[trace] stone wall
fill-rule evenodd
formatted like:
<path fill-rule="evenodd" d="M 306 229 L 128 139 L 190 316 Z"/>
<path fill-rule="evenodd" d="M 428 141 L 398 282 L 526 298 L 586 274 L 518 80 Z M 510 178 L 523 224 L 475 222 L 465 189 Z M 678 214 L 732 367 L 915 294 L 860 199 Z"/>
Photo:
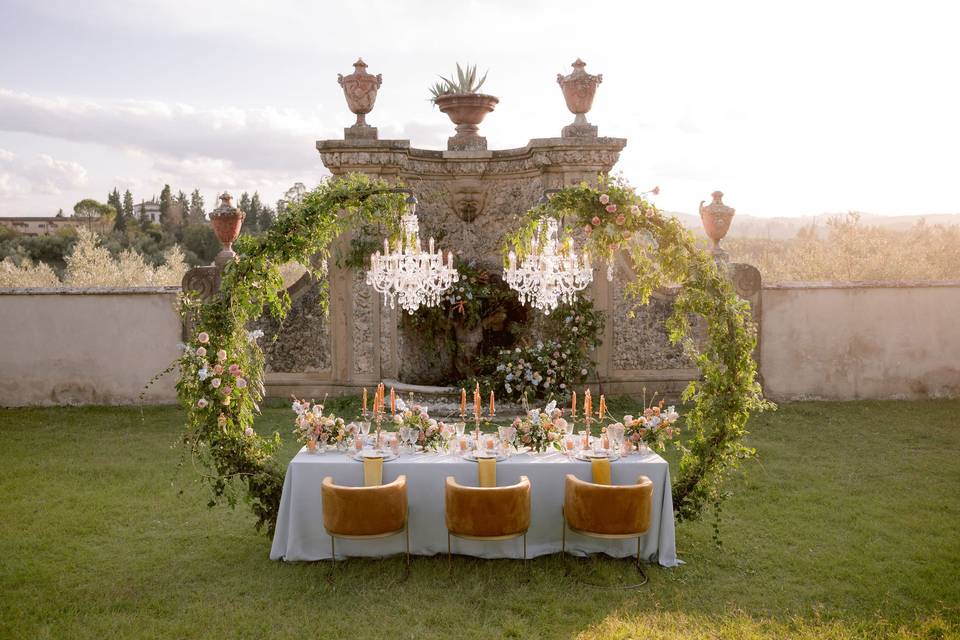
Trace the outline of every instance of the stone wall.
<path fill-rule="evenodd" d="M 152 288 L 148 289 L 84 290 L 0 290 L 0 406 L 83 404 L 135 404 L 143 391 L 146 404 L 175 402 L 175 373 L 168 374 L 145 390 L 145 386 L 153 376 L 164 370 L 180 354 L 176 344 L 181 340 L 181 322 L 175 307 L 178 288 Z"/>
<path fill-rule="evenodd" d="M 960 282 L 931 283 L 913 282 L 879 282 L 875 283 L 812 283 L 769 286 L 763 289 L 763 308 L 761 372 L 766 393 L 774 399 L 787 400 L 817 398 L 843 400 L 866 398 L 919 398 L 960 396 L 960 333 L 957 329 L 957 320 L 960 316 Z"/>

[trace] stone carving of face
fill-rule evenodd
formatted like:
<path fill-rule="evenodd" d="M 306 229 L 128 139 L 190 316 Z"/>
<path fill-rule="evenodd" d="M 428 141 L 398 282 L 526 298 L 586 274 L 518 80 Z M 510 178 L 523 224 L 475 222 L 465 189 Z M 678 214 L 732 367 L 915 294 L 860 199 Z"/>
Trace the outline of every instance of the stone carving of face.
<path fill-rule="evenodd" d="M 481 214 L 484 206 L 486 191 L 479 180 L 458 180 L 451 186 L 451 205 L 459 218 L 466 222 L 472 222 Z"/>

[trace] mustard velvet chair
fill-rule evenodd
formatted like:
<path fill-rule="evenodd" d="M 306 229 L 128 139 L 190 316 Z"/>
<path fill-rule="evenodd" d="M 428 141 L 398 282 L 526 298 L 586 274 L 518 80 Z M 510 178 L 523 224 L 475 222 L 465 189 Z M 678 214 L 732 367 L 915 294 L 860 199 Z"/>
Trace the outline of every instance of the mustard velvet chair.
<path fill-rule="evenodd" d="M 451 536 L 464 539 L 493 541 L 510 539 L 523 536 L 523 558 L 526 562 L 526 536 L 530 523 L 530 481 L 526 476 L 522 476 L 516 485 L 500 487 L 475 487 L 459 485 L 453 477 L 447 477 L 445 490 L 446 510 L 446 524 L 448 531 L 448 567 L 452 564 Z"/>
<path fill-rule="evenodd" d="M 321 489 L 324 527 L 331 540 L 331 560 L 335 562 L 335 538 L 364 540 L 382 538 L 404 533 L 406 540 L 406 562 L 409 567 L 410 554 L 406 476 L 401 474 L 395 481 L 385 485 L 356 487 L 335 485 L 329 476 L 324 478 Z"/>
<path fill-rule="evenodd" d="M 643 577 L 643 582 L 635 586 L 646 584 L 647 578 L 641 567 L 640 549 L 642 536 L 649 530 L 652 507 L 653 483 L 647 476 L 639 476 L 635 485 L 606 485 L 583 481 L 568 473 L 565 480 L 565 492 L 563 514 L 564 523 L 562 539 L 562 550 L 564 554 L 567 528 L 575 533 L 586 536 L 605 539 L 637 539 L 636 568 Z"/>

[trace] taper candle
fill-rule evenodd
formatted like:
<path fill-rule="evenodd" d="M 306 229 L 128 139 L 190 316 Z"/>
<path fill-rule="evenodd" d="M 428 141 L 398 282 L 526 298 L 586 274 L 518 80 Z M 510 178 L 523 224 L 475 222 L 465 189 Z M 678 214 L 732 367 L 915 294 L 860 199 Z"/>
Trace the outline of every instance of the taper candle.
<path fill-rule="evenodd" d="M 391 386 L 390 395 L 390 401 L 391 415 L 396 415 L 396 400 L 395 389 Z"/>
<path fill-rule="evenodd" d="M 460 405 L 460 414 L 462 418 L 466 412 L 466 393 L 465 388 L 461 388 Z"/>
<path fill-rule="evenodd" d="M 490 416 L 495 415 L 495 395 L 493 390 L 491 390 L 489 400 L 489 410 Z"/>
<path fill-rule="evenodd" d="M 368 393 L 366 388 L 364 387 L 362 397 L 362 414 L 366 417 L 367 409 Z"/>
<path fill-rule="evenodd" d="M 576 419 L 577 409 L 577 395 L 575 391 L 572 392 L 571 416 L 571 417 Z"/>

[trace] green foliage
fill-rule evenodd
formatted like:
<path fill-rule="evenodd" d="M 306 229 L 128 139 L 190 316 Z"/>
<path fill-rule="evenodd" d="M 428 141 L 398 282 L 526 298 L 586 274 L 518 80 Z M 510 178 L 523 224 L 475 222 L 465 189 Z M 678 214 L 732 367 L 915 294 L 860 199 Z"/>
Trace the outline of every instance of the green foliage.
<path fill-rule="evenodd" d="M 698 248 L 693 236 L 674 218 L 664 216 L 623 180 L 600 176 L 597 189 L 585 183 L 556 192 L 546 204 L 538 205 L 526 215 L 526 224 L 507 239 L 505 250 L 512 247 L 521 259 L 542 217 L 551 216 L 564 221 L 564 243 L 577 234 L 583 239 L 583 252 L 595 261 L 613 261 L 616 255 L 626 254 L 637 277 L 626 288 L 627 296 L 644 305 L 656 289 L 673 284 L 681 284 L 667 328 L 671 342 L 683 344 L 700 369 L 701 378 L 690 383 L 682 398 L 693 406 L 685 412 L 685 429 L 690 435 L 682 446 L 678 475 L 673 486 L 673 506 L 679 518 L 696 518 L 706 506 L 722 499 L 722 486 L 727 476 L 755 452 L 742 443 L 751 412 L 774 408 L 764 399 L 757 377 L 757 366 L 752 354 L 757 342 L 756 327 L 751 321 L 748 303 L 737 296 L 729 279 L 719 272 L 711 256 Z M 692 314 L 703 317 L 706 325 L 706 343 L 699 351 L 688 337 Z"/>
<path fill-rule="evenodd" d="M 359 225 L 380 223 L 395 230 L 405 198 L 391 191 L 387 183 L 354 174 L 343 179 L 326 181 L 287 208 L 264 235 L 241 237 L 237 245 L 242 258 L 224 269 L 220 293 L 205 303 L 185 295 L 180 309 L 193 324 L 195 335 L 178 361 L 181 376 L 177 385 L 178 396 L 188 416 L 183 439 L 191 455 L 212 471 L 208 477 L 215 502 L 223 499 L 232 505 L 245 493 L 261 527 L 274 530 L 283 482 L 283 467 L 274 455 L 279 444 L 279 434 L 267 439 L 251 431 L 263 394 L 263 351 L 245 327 L 264 312 L 281 319 L 290 308 L 290 299 L 284 287 L 280 267 L 292 261 L 306 266 L 323 263 L 330 255 L 330 245 L 340 234 Z M 218 363 L 225 369 L 232 364 L 248 384 L 237 384 L 237 375 L 213 370 Z M 225 357 L 215 356 L 223 350 Z"/>
<path fill-rule="evenodd" d="M 483 375 L 481 386 L 493 388 L 502 396 L 516 401 L 537 399 L 560 400 L 568 398 L 575 384 L 582 383 L 593 376 L 596 366 L 589 356 L 601 343 L 605 321 L 603 313 L 595 309 L 591 301 L 579 295 L 574 302 L 562 304 L 544 319 L 541 333 L 546 339 L 500 351 L 482 360 Z"/>
<path fill-rule="evenodd" d="M 957 267 L 960 263 L 960 226 L 928 225 L 922 220 L 909 229 L 894 229 L 865 225 L 856 212 L 828 219 L 825 230 L 810 226 L 800 230 L 795 238 L 784 240 L 733 237 L 723 241 L 733 260 L 751 264 L 759 268 L 766 282 L 813 281 L 926 280 L 948 280 L 957 278 Z"/>
<path fill-rule="evenodd" d="M 112 219 L 117 213 L 112 206 L 100 202 L 92 198 L 89 198 L 78 201 L 74 206 L 74 216 L 88 219 L 102 217 Z"/>
<path fill-rule="evenodd" d="M 429 88 L 431 95 L 431 100 L 434 101 L 443 96 L 450 95 L 458 95 L 478 93 L 486 79 L 488 72 L 485 72 L 482 78 L 477 81 L 477 70 L 476 66 L 465 65 L 465 70 L 457 62 L 456 69 L 456 79 L 449 79 L 440 75 L 441 80 Z"/>

